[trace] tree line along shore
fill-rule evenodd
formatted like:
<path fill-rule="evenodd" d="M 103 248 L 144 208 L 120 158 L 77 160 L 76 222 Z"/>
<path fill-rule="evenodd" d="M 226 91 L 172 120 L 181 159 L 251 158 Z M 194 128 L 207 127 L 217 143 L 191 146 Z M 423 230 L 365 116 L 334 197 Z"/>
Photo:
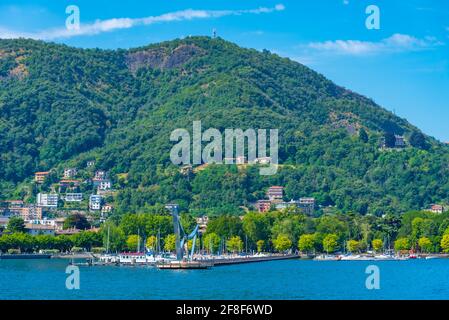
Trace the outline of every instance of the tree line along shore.
<path fill-rule="evenodd" d="M 223 215 L 210 218 L 206 228 L 197 240 L 196 249 L 206 253 L 275 252 L 298 251 L 305 253 L 330 253 L 340 252 L 361 253 L 369 251 L 380 252 L 391 250 L 398 252 L 412 251 L 422 253 L 449 253 L 449 212 L 439 214 L 423 211 L 414 211 L 406 213 L 401 216 L 387 215 L 379 217 L 369 215 L 345 214 L 326 215 L 319 217 L 310 217 L 292 210 L 286 210 L 261 213 L 250 212 L 243 216 Z M 112 217 L 99 228 L 91 229 L 88 222 L 81 219 L 68 219 L 64 227 L 82 229 L 78 233 L 70 235 L 46 235 L 42 234 L 32 235 L 26 233 L 23 221 L 19 218 L 12 218 L 0 237 L 0 252 L 5 253 L 29 253 L 33 252 L 66 253 L 94 252 L 95 253 L 128 251 L 133 252 L 146 249 L 156 251 L 175 251 L 175 243 L 171 216 L 154 214 L 126 214 L 119 217 Z M 184 229 L 190 231 L 196 226 L 195 217 L 183 213 L 181 218 Z"/>

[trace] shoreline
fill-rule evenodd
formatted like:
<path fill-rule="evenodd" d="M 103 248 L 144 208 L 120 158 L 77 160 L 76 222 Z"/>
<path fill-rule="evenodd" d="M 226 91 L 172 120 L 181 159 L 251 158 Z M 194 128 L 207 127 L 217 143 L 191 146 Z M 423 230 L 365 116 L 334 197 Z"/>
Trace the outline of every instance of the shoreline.
<path fill-rule="evenodd" d="M 213 261 L 218 265 L 237 264 L 243 263 L 260 262 L 274 260 L 299 259 L 302 260 L 320 260 L 316 258 L 324 254 L 317 254 L 313 255 L 307 254 L 296 254 L 282 255 L 274 254 L 269 256 L 253 257 L 248 256 L 234 257 L 230 256 L 225 258 L 211 259 Z M 59 259 L 63 260 L 82 259 L 98 259 L 100 255 L 89 252 L 84 253 L 64 254 L 48 254 L 34 253 L 12 254 L 0 254 L 0 260 L 3 259 L 7 260 L 12 259 Z M 416 258 L 421 259 L 429 259 L 433 258 L 438 259 L 449 259 L 449 254 L 444 253 L 434 254 L 426 254 L 416 254 Z M 375 258 L 377 255 L 367 254 L 356 254 L 348 256 L 360 257 L 360 260 L 364 260 L 368 258 Z M 338 260 L 339 257 L 343 257 L 346 255 L 338 254 L 326 254 L 327 257 L 340 261 L 351 261 L 349 260 Z M 410 257 L 407 255 L 397 255 L 398 258 L 405 258 Z M 356 262 L 358 259 L 354 259 Z"/>

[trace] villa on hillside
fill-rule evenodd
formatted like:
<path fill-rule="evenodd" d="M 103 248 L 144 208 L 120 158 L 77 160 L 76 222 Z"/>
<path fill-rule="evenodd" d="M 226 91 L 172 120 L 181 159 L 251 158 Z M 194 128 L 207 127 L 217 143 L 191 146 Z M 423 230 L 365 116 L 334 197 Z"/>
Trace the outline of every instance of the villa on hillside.
<path fill-rule="evenodd" d="M 72 178 L 76 176 L 78 172 L 76 168 L 67 168 L 65 169 L 64 170 L 64 178 Z"/>
<path fill-rule="evenodd" d="M 405 136 L 395 135 L 394 136 L 395 140 L 394 144 L 394 148 L 396 148 L 401 149 L 406 147 L 407 145 L 406 141 L 404 137 Z M 387 148 L 387 144 L 384 136 L 381 139 L 381 148 L 383 149 Z"/>
<path fill-rule="evenodd" d="M 441 214 L 445 212 L 446 210 L 446 208 L 444 206 L 436 204 L 435 204 L 431 206 L 429 211 L 433 213 Z"/>
<path fill-rule="evenodd" d="M 43 218 L 43 208 L 36 205 L 27 205 L 21 209 L 21 213 L 20 214 L 21 218 L 25 221 L 34 220 L 39 220 Z"/>
<path fill-rule="evenodd" d="M 65 197 L 65 201 L 70 202 L 81 202 L 83 199 L 83 194 L 81 193 L 66 193 Z"/>
<path fill-rule="evenodd" d="M 95 165 L 95 161 L 91 160 L 86 162 L 86 167 L 89 168 L 94 166 Z"/>
<path fill-rule="evenodd" d="M 49 171 L 44 171 L 46 172 L 36 172 L 35 175 L 35 182 L 40 184 L 44 182 L 46 178 L 50 173 Z"/>
<path fill-rule="evenodd" d="M 103 170 L 98 170 L 95 172 L 94 179 L 100 180 L 108 178 L 107 177 L 107 172 Z"/>
<path fill-rule="evenodd" d="M 36 202 L 39 207 L 56 208 L 57 208 L 58 204 L 59 197 L 58 194 L 50 194 L 38 193 Z"/>
<path fill-rule="evenodd" d="M 59 181 L 59 187 L 62 188 L 68 188 L 73 189 L 79 187 L 81 183 L 81 181 L 73 179 L 63 179 Z"/>
<path fill-rule="evenodd" d="M 89 209 L 92 210 L 101 210 L 102 198 L 100 195 L 91 195 L 89 199 Z"/>
<path fill-rule="evenodd" d="M 258 200 L 256 204 L 256 209 L 257 207 L 258 212 L 262 213 L 267 212 L 270 210 L 272 202 L 270 201 L 272 200 Z"/>
<path fill-rule="evenodd" d="M 267 192 L 267 196 L 270 201 L 282 200 L 283 198 L 283 193 L 284 187 L 280 186 L 273 186 L 269 188 Z"/>

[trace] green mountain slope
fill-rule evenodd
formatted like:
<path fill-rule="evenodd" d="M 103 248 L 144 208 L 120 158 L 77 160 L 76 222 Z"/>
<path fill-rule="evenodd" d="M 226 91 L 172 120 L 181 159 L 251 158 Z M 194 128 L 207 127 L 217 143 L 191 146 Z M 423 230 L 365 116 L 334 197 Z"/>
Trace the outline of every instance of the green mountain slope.
<path fill-rule="evenodd" d="M 151 210 L 155 205 L 176 201 L 194 212 L 238 213 L 241 206 L 262 198 L 267 187 L 274 184 L 286 186 L 286 198 L 314 196 L 322 206 L 334 206 L 343 211 L 380 214 L 421 208 L 435 202 L 449 202 L 449 148 L 426 136 L 425 143 L 399 151 L 381 151 L 378 142 L 386 132 L 408 137 L 420 131 L 406 121 L 378 106 L 371 100 L 338 86 L 312 70 L 300 64 L 266 52 L 244 49 L 223 40 L 203 37 L 192 37 L 130 50 L 79 49 L 31 40 L 0 40 L 0 198 L 26 197 L 33 192 L 25 187 L 35 171 L 53 169 L 60 170 L 69 165 L 83 168 L 87 160 L 95 159 L 97 168 L 109 170 L 119 192 L 115 200 L 119 212 Z M 276 176 L 261 177 L 257 168 L 251 167 L 244 169 L 233 166 L 211 166 L 199 172 L 185 176 L 170 161 L 169 152 L 173 144 L 168 139 L 174 128 L 191 128 L 194 120 L 201 120 L 204 128 L 279 128 L 280 163 L 284 165 Z M 359 138 L 359 131 L 368 132 L 368 141 Z"/>

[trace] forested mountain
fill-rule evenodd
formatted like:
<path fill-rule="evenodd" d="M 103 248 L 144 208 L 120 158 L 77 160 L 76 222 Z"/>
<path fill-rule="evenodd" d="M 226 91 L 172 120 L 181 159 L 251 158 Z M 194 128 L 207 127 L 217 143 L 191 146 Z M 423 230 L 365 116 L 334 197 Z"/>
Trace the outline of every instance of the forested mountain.
<path fill-rule="evenodd" d="M 449 147 L 420 133 L 419 129 L 377 105 L 371 100 L 334 84 L 321 75 L 298 63 L 269 53 L 241 48 L 224 40 L 201 37 L 190 37 L 129 50 L 78 49 L 62 45 L 30 40 L 0 40 L 0 198 L 27 198 L 33 191 L 28 186 L 34 172 L 71 166 L 84 168 L 87 160 L 96 160 L 96 168 L 109 170 L 118 192 L 115 201 L 119 213 L 150 211 L 169 201 L 175 201 L 195 213 L 239 213 L 241 207 L 263 197 L 267 186 L 283 184 L 288 200 L 313 195 L 321 206 L 333 206 L 343 212 L 371 213 L 378 215 L 389 212 L 398 214 L 411 209 L 419 209 L 437 202 L 449 202 Z M 217 165 L 186 175 L 181 174 L 178 167 L 171 164 L 169 152 L 173 145 L 168 138 L 174 128 L 191 128 L 194 120 L 201 120 L 204 129 L 212 127 L 223 131 L 227 128 L 279 128 L 280 169 L 275 176 L 260 176 L 258 168 Z M 402 135 L 410 142 L 404 149 L 379 149 L 380 138 L 393 134 Z"/>

